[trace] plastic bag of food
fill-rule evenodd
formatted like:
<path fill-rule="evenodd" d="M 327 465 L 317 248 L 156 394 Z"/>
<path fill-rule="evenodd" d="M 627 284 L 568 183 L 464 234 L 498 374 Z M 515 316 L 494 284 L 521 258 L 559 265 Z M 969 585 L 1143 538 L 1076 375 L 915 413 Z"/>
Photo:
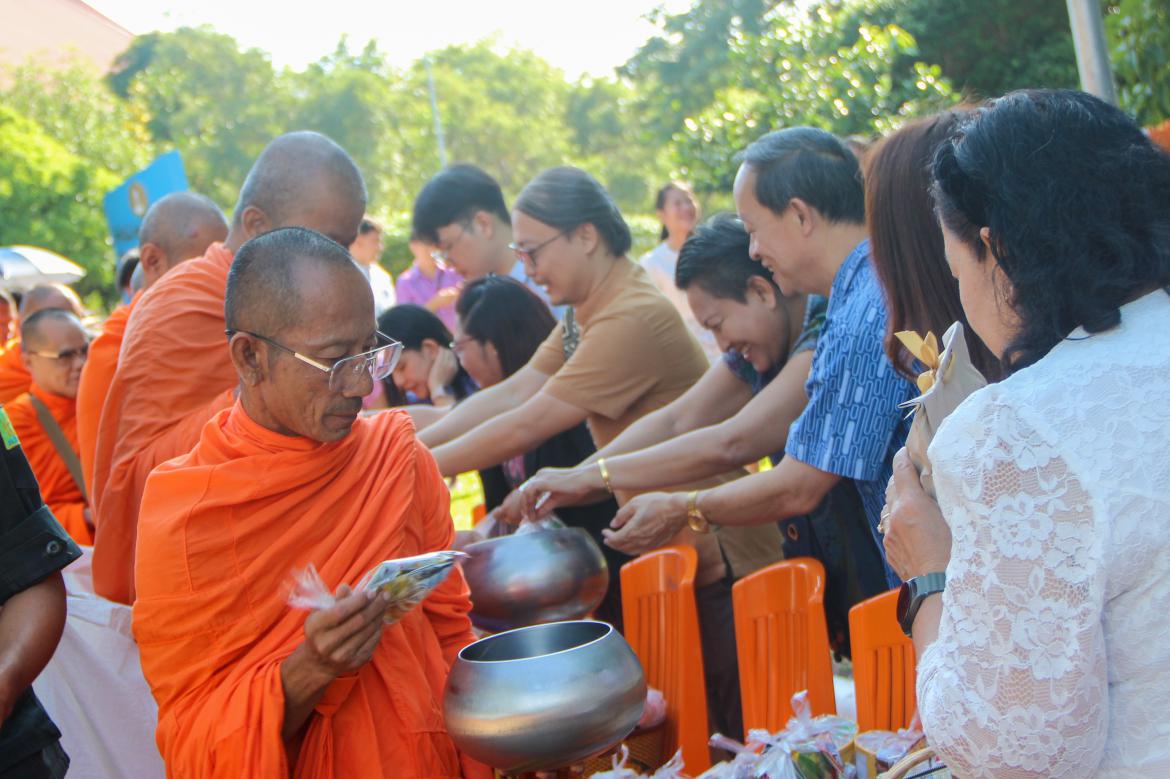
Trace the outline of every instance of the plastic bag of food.
<path fill-rule="evenodd" d="M 365 575 L 354 590 L 381 590 L 390 596 L 385 617 L 386 624 L 395 624 L 420 603 L 446 578 L 456 561 L 468 556 L 458 551 L 441 551 L 410 557 L 384 561 Z M 312 563 L 305 570 L 293 574 L 293 581 L 288 603 L 293 607 L 313 610 L 331 607 L 337 600 L 325 585 Z"/>
<path fill-rule="evenodd" d="M 855 740 L 856 753 L 855 762 L 859 779 L 875 779 L 881 773 L 888 770 L 910 753 L 919 749 L 924 742 L 924 735 L 917 712 L 908 727 L 894 732 L 877 730 L 859 734 Z"/>
<path fill-rule="evenodd" d="M 623 744 L 620 750 L 620 761 L 618 755 L 614 755 L 612 759 L 613 770 L 600 772 L 592 774 L 593 779 L 685 779 L 684 766 L 681 749 L 667 763 L 650 775 L 644 775 L 633 769 L 625 766 L 630 756 L 627 745 Z"/>
<path fill-rule="evenodd" d="M 665 721 L 667 714 L 667 708 L 665 699 L 661 691 L 648 687 L 646 699 L 642 715 L 637 724 L 635 729 L 647 729 L 656 727 Z"/>
<path fill-rule="evenodd" d="M 530 520 L 526 519 L 520 523 L 515 530 L 515 534 L 519 535 L 547 530 L 564 529 L 568 526 L 554 514 L 551 513 L 542 518 Z"/>
<path fill-rule="evenodd" d="M 813 719 L 805 690 L 793 696 L 792 705 L 795 715 L 779 733 L 771 734 L 765 731 L 754 730 L 749 733 L 749 744 L 756 743 L 765 745 L 765 751 L 758 762 L 755 777 L 771 779 L 854 779 L 857 770 L 853 764 L 853 743 L 857 730 L 856 723 L 841 717 L 826 714 Z"/>
<path fill-rule="evenodd" d="M 720 734 L 714 734 L 708 742 L 710 747 L 728 752 L 734 755 L 732 761 L 723 761 L 713 766 L 701 775 L 698 779 L 754 779 L 761 755 L 758 753 L 759 745 L 747 746 Z"/>

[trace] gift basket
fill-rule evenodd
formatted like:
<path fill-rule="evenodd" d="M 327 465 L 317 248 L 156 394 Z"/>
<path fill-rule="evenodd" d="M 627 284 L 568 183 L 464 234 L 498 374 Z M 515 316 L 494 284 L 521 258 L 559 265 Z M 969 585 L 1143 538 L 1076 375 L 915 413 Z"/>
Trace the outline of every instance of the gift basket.
<path fill-rule="evenodd" d="M 367 573 L 355 587 L 355 591 L 368 590 L 381 590 L 390 597 L 385 616 L 386 624 L 395 624 L 418 605 L 445 580 L 456 561 L 466 557 L 465 553 L 454 551 L 440 551 L 421 555 L 384 561 Z M 307 568 L 294 574 L 288 601 L 293 607 L 313 610 L 333 607 L 336 600 L 311 563 Z"/>
<path fill-rule="evenodd" d="M 950 774 L 934 757 L 933 751 L 927 748 L 924 734 L 917 713 L 907 728 L 896 732 L 877 730 L 859 734 L 855 740 L 855 762 L 858 779 L 876 779 L 883 777 L 906 779 L 943 779 Z M 906 773 L 894 773 L 896 768 Z"/>

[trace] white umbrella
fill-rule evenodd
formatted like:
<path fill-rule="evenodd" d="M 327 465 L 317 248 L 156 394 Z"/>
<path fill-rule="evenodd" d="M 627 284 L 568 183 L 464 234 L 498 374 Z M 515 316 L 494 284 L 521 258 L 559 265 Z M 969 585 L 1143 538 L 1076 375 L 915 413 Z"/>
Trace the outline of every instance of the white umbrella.
<path fill-rule="evenodd" d="M 25 289 L 41 284 L 54 283 L 71 284 L 77 282 L 86 275 L 85 269 L 65 258 L 49 250 L 30 246 L 17 245 L 0 248 L 0 281 L 10 289 Z"/>

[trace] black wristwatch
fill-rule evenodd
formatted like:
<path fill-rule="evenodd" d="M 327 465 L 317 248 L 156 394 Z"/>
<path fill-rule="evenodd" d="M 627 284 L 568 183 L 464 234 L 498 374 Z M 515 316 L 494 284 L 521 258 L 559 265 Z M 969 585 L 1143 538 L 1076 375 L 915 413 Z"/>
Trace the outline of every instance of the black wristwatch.
<path fill-rule="evenodd" d="M 946 579 L 945 572 L 935 572 L 907 580 L 901 585 L 897 605 L 897 617 L 903 631 L 909 638 L 912 634 L 913 623 L 922 603 L 928 596 L 942 592 L 945 587 Z"/>

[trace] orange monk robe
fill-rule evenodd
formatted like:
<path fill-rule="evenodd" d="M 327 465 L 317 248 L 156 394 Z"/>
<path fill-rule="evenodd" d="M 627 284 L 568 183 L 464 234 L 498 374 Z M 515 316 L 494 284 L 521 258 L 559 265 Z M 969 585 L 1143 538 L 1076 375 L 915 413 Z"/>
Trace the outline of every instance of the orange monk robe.
<path fill-rule="evenodd" d="M 22 357 L 20 338 L 12 339 L 0 349 L 0 403 L 6 403 L 13 400 L 28 391 L 32 383 L 31 375 L 25 366 Z"/>
<path fill-rule="evenodd" d="M 87 505 L 84 497 L 54 445 L 42 426 L 29 397 L 32 393 L 46 406 L 76 453 L 77 447 L 77 430 L 75 410 L 75 400 L 46 392 L 33 383 L 30 391 L 4 406 L 38 483 L 43 500 L 72 538 L 80 545 L 92 545 L 92 534 L 84 515 Z"/>
<path fill-rule="evenodd" d="M 352 585 L 383 560 L 450 548 L 454 537 L 447 489 L 428 450 L 416 441 L 408 416 L 398 411 L 358 420 L 347 438 L 328 444 L 284 436 L 260 427 L 239 404 L 214 416 L 193 452 L 160 466 L 150 475 L 142 503 L 136 564 L 137 598 L 133 610 L 133 626 L 145 674 L 160 708 L 157 741 L 170 777 L 289 777 L 281 735 L 284 701 L 279 665 L 302 642 L 306 612 L 287 606 L 290 572 L 314 563 L 327 586 Z M 335 680 L 311 715 L 293 777 L 387 779 L 440 779 L 464 775 L 459 755 L 445 730 L 441 704 L 446 677 L 459 649 L 472 640 L 467 586 L 457 569 L 419 607 L 385 631 L 371 661 L 355 674 Z M 491 776 L 489 771 L 467 760 L 466 776 Z"/>
<path fill-rule="evenodd" d="M 100 417 L 109 387 L 113 379 L 129 316 L 135 304 L 143 293 L 139 291 L 129 303 L 115 309 L 104 322 L 100 334 L 91 342 L 87 360 L 82 371 L 77 398 L 77 421 L 79 452 L 86 485 L 93 491 L 93 463 Z"/>
<path fill-rule="evenodd" d="M 205 423 L 218 411 L 230 406 L 238 379 L 230 359 L 224 321 L 224 297 L 232 253 L 217 242 L 209 247 L 204 257 L 181 263 L 148 289 L 135 306 L 128 321 L 123 346 L 100 419 L 94 458 L 91 499 L 96 509 L 93 578 L 96 594 L 125 604 L 134 602 L 133 564 L 139 504 L 147 476 L 156 465 L 192 450 Z"/>

